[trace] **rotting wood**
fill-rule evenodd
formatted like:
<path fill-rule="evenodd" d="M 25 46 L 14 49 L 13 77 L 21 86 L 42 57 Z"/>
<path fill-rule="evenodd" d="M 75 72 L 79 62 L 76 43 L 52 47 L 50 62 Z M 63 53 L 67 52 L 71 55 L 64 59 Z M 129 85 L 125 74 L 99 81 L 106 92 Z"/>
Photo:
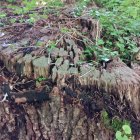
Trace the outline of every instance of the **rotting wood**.
<path fill-rule="evenodd" d="M 73 74 L 80 75 L 78 79 L 79 79 L 82 85 L 89 85 L 89 84 L 94 86 L 98 89 L 103 90 L 110 93 L 117 93 L 122 101 L 124 97 L 129 101 L 131 107 L 134 108 L 136 115 L 140 120 L 140 107 L 139 100 L 140 86 L 139 88 L 140 82 L 140 76 L 118 59 L 118 60 L 114 59 L 111 63 L 108 64 L 107 69 L 98 70 L 94 69 L 94 67 L 87 64 L 83 65 L 77 65 L 83 50 L 82 46 L 78 47 L 76 43 L 81 46 L 80 42 L 76 42 L 66 34 L 59 43 L 64 46 L 60 49 L 56 48 L 49 51 L 46 50 L 45 54 L 40 53 L 42 49 L 35 47 L 30 47 L 26 48 L 22 47 L 18 48 L 20 44 L 13 44 L 6 47 L 1 46 L 0 48 L 1 60 L 4 60 L 4 63 L 7 69 L 10 71 L 30 77 L 34 74 L 34 79 L 40 76 L 53 78 L 55 81 L 61 75 L 66 75 L 70 73 Z M 80 20 L 81 26 L 85 28 L 87 24 L 87 30 L 91 25 L 88 24 L 95 24 L 95 22 L 92 23 L 90 20 L 84 19 Z M 96 29 L 92 28 L 92 33 Z M 100 34 L 97 32 L 96 36 Z M 95 35 L 91 37 L 96 38 Z M 30 53 L 30 56 L 27 54 Z M 73 54 L 73 58 L 72 55 L 70 55 Z M 55 67 L 56 64 L 56 69 Z"/>
<path fill-rule="evenodd" d="M 50 100 L 45 102 L 37 103 L 35 101 L 38 93 L 24 93 L 16 92 L 14 101 L 10 102 L 3 102 L 0 106 L 0 118 L 1 116 L 0 129 L 1 139 L 18 139 L 22 140 L 39 139 L 52 139 L 59 140 L 63 139 L 82 140 L 91 140 L 95 139 L 102 140 L 112 140 L 113 135 L 112 131 L 104 127 L 101 121 L 99 112 L 105 108 L 113 116 L 117 115 L 125 118 L 122 119 L 129 119 L 133 121 L 133 130 L 135 125 L 134 124 L 139 122 L 140 107 L 139 100 L 139 87 L 140 79 L 139 75 L 135 73 L 135 71 L 128 67 L 118 58 L 113 59 L 107 66 L 107 68 L 99 70 L 87 63 L 79 64 L 80 56 L 83 52 L 84 46 L 78 31 L 77 34 L 65 34 L 58 44 L 59 48 L 55 48 L 48 52 L 46 48 L 41 48 L 30 46 L 29 47 L 17 46 L 13 44 L 6 47 L 0 46 L 0 56 L 8 70 L 16 73 L 19 75 L 24 75 L 29 78 L 33 77 L 35 78 L 42 76 L 50 79 L 54 82 L 51 90 L 48 94 Z M 98 21 L 94 21 L 90 19 L 85 19 L 83 16 L 82 19 L 77 19 L 77 23 L 81 23 L 81 28 L 90 33 L 89 37 L 94 39 L 89 43 L 96 43 L 96 38 L 100 37 L 100 30 L 95 30 L 97 27 Z M 58 38 L 56 31 L 52 31 L 51 29 L 41 32 L 44 27 L 40 27 L 36 28 L 34 26 L 30 31 L 25 33 L 25 37 L 29 37 L 31 42 L 34 42 L 34 38 L 41 38 L 44 36 L 49 36 L 51 31 L 53 32 L 53 41 L 55 34 Z M 124 115 L 123 109 L 127 109 L 131 109 Z M 112 111 L 109 104 L 117 109 Z M 46 47 L 48 44 L 48 39 L 46 39 Z M 27 105 L 28 100 L 32 103 Z M 119 106 L 122 102 L 124 106 Z M 135 111 L 136 119 L 133 114 Z M 41 63 L 45 61 L 44 65 Z M 129 105 L 126 104 L 128 100 Z M 32 33 L 31 37 L 29 33 Z M 117 108 L 123 108 L 120 110 Z M 31 97 L 27 98 L 31 95 Z M 137 127 L 139 127 L 138 123 Z"/>
<path fill-rule="evenodd" d="M 62 48 L 58 54 L 58 58 L 56 60 L 55 64 L 56 68 L 51 66 L 52 65 L 51 54 L 50 55 L 50 59 L 49 57 L 41 56 L 37 58 L 37 56 L 30 59 L 27 60 L 26 58 L 29 55 L 25 55 L 22 59 L 21 68 L 23 72 L 23 75 L 30 76 L 31 76 L 32 72 L 34 72 L 34 77 L 36 78 L 40 76 L 46 77 L 54 77 L 55 81 L 61 74 L 63 78 L 64 75 L 74 74 L 79 75 L 79 80 L 81 84 L 81 85 L 94 86 L 98 89 L 107 92 L 114 94 L 115 94 L 120 97 L 121 101 L 125 98 L 129 101 L 131 108 L 134 109 L 138 119 L 140 119 L 139 116 L 140 108 L 139 99 L 139 95 L 140 87 L 139 89 L 140 78 L 138 74 L 134 71 L 128 67 L 118 58 L 114 59 L 113 61 L 108 64 L 106 69 L 102 69 L 102 71 L 96 69 L 92 66 L 87 65 L 89 64 L 82 65 L 77 67 L 75 67 L 75 63 L 76 62 L 70 63 L 74 65 L 71 66 L 67 55 L 64 53 L 62 53 Z M 5 64 L 7 68 L 11 71 L 12 71 L 16 72 L 16 68 L 14 71 L 13 64 L 13 59 L 6 59 L 7 56 L 10 56 L 12 51 L 8 49 L 3 49 L 5 50 L 1 51 L 2 56 L 0 57 L 5 60 Z M 18 58 L 19 54 L 16 54 L 14 58 Z M 77 52 L 78 52 L 75 48 L 76 52 L 73 52 L 78 55 Z M 53 67 L 52 71 L 50 71 L 50 67 Z M 79 72 L 78 67 L 81 68 Z M 65 60 L 61 58 L 65 58 L 67 60 Z M 17 48 L 16 46 L 16 50 L 17 52 Z M 53 56 L 54 58 L 54 54 L 53 52 Z M 54 70 L 55 68 L 55 72 L 54 74 Z M 52 75 L 55 74 L 56 76 Z M 59 60 L 62 59 L 61 61 Z M 19 64 L 19 59 L 18 62 Z M 28 63 L 29 60 L 29 65 Z"/>

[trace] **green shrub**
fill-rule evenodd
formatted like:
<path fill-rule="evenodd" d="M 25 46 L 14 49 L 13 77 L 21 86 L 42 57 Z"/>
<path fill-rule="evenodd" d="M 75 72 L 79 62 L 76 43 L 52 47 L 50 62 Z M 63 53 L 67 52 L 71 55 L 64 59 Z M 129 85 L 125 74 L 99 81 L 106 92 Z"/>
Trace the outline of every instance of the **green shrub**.
<path fill-rule="evenodd" d="M 110 49 L 110 51 L 117 51 L 119 55 L 126 63 L 132 60 L 132 57 L 135 52 L 133 51 L 137 49 L 137 44 L 133 41 L 133 37 L 135 36 L 139 36 L 140 34 L 140 9 L 140 1 L 137 0 L 133 3 L 133 1 L 127 0 L 105 0 L 101 1 L 97 0 L 96 2 L 105 7 L 107 9 L 102 8 L 98 10 L 96 9 L 95 9 L 91 11 L 91 16 L 92 14 L 93 18 L 97 18 L 100 22 L 102 27 L 102 35 L 101 37 L 104 42 L 104 47 Z M 133 4 L 133 8 L 131 5 Z"/>

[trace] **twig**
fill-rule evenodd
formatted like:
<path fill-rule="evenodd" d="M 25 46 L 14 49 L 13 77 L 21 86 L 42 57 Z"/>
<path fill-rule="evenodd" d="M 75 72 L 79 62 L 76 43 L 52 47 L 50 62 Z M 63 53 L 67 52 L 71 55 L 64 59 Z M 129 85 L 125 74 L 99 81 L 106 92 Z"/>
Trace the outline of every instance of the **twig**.
<path fill-rule="evenodd" d="M 0 70 L 0 73 L 5 67 L 4 65 Z"/>
<path fill-rule="evenodd" d="M 12 85 L 13 86 L 18 85 L 22 85 L 32 82 L 34 82 L 34 80 L 29 80 L 31 81 L 27 81 L 26 83 L 19 82 Z"/>
<path fill-rule="evenodd" d="M 13 87 L 13 89 L 14 89 L 21 93 L 23 91 L 16 89 L 18 88 Z"/>
<path fill-rule="evenodd" d="M 0 30 L 10 29 L 9 28 L 22 26 L 26 25 L 30 25 L 27 23 L 18 23 L 14 24 L 12 26 L 10 25 L 4 27 Z"/>
<path fill-rule="evenodd" d="M 99 19 L 97 22 L 97 26 L 96 39 L 96 46 L 97 44 L 97 43 L 99 35 Z"/>
<path fill-rule="evenodd" d="M 80 76 L 81 77 L 82 77 L 86 75 L 93 70 L 91 68 L 91 70 Z"/>
<path fill-rule="evenodd" d="M 74 33 L 76 33 L 80 36 L 86 39 L 92 43 L 94 45 L 96 44 L 91 40 L 85 36 L 84 36 L 80 33 L 78 31 L 74 30 Z M 71 37 L 75 38 L 75 39 L 83 42 L 83 40 L 79 39 L 74 36 L 72 36 L 72 35 L 67 33 L 67 35 L 71 36 Z"/>
<path fill-rule="evenodd" d="M 0 101 L 1 103 L 5 101 L 7 101 L 7 99 L 6 99 L 8 96 L 7 92 L 4 96 L 4 98 Z"/>

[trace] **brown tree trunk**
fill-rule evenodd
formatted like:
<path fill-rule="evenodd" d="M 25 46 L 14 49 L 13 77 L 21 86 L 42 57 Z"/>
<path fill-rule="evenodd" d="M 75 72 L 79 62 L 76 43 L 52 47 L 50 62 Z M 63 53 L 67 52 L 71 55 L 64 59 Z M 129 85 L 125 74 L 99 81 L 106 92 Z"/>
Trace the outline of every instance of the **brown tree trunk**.
<path fill-rule="evenodd" d="M 136 121 L 131 117 L 133 113 L 132 108 L 133 106 L 136 114 L 139 110 L 139 104 L 136 105 L 133 101 L 137 101 L 137 97 L 130 102 L 127 100 L 132 98 L 132 94 L 128 96 L 127 93 L 131 92 L 131 84 L 126 87 L 130 92 L 122 92 L 126 91 L 125 86 L 127 84 L 122 82 L 124 77 L 118 77 L 122 75 L 123 70 L 127 69 L 127 72 L 135 77 L 135 73 L 131 69 L 125 68 L 125 64 L 116 58 L 112 63 L 108 64 L 107 70 L 102 72 L 101 74 L 98 70 L 92 69 L 94 71 L 86 71 L 85 67 L 81 67 L 81 71 L 84 72 L 80 77 L 77 75 L 74 76 L 62 74 L 62 76 L 59 72 L 56 83 L 53 83 L 52 88 L 50 85 L 51 92 L 45 94 L 49 94 L 49 99 L 44 102 L 36 102 L 27 103 L 22 104 L 14 102 L 13 100 L 9 100 L 0 104 L 0 126 L 1 140 L 59 140 L 63 139 L 70 140 L 110 140 L 114 139 L 114 132 L 110 129 L 105 127 L 104 123 L 100 114 L 101 111 L 106 110 L 113 116 L 118 115 L 124 119 L 128 119 L 132 121 Z M 114 108 L 117 101 L 122 102 L 127 105 L 126 100 L 129 102 L 130 106 L 128 112 L 124 112 L 125 107 L 120 110 L 117 108 L 122 107 L 118 102 L 118 107 Z M 133 83 L 135 80 L 135 87 L 139 79 L 137 74 L 137 79 L 133 79 Z M 137 91 L 135 94 L 136 89 L 133 88 L 133 92 L 136 96 Z M 131 76 L 129 76 L 129 81 L 131 81 Z M 121 99 L 124 95 L 125 100 Z M 120 78 L 121 78 L 121 83 L 119 82 Z M 114 82 L 116 78 L 117 83 Z M 92 80 L 92 75 L 94 75 Z M 16 102 L 17 97 L 15 97 Z M 114 74 L 112 73 L 114 70 Z"/>
<path fill-rule="evenodd" d="M 1 137 L 0 139 L 2 140 L 6 139 L 7 140 L 64 140 L 62 139 L 69 140 L 96 140 L 94 139 L 101 140 L 107 140 L 112 139 L 112 133 L 104 127 L 102 125 L 98 120 L 96 117 L 94 118 L 89 115 L 94 115 L 92 114 L 87 115 L 80 104 L 74 104 L 72 100 L 73 99 L 64 99 L 61 94 L 58 88 L 56 87 L 55 86 L 50 94 L 51 101 L 45 102 L 43 104 L 29 105 L 19 105 L 11 103 L 2 103 L 0 106 L 1 110 L 0 115 L 0 133 Z M 94 114 L 96 116 L 98 114 Z"/>

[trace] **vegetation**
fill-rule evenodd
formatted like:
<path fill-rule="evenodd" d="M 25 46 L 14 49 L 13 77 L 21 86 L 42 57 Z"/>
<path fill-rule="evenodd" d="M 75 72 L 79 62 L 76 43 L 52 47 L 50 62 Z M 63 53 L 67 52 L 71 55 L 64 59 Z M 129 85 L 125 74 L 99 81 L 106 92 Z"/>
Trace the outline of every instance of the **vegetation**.
<path fill-rule="evenodd" d="M 108 113 L 106 111 L 102 111 L 101 116 L 102 121 L 105 126 L 106 127 L 115 131 L 115 136 L 116 140 L 132 140 L 133 136 L 132 138 L 132 131 L 130 126 L 130 122 L 126 120 L 121 120 L 121 119 L 117 117 L 115 119 L 115 117 L 111 119 L 109 117 Z"/>
<path fill-rule="evenodd" d="M 138 0 L 133 1 L 129 0 L 96 0 L 96 3 L 101 7 L 98 9 L 94 9 L 89 12 L 93 16 L 91 17 L 98 19 L 102 27 L 101 38 L 95 41 L 97 42 L 93 45 L 87 46 L 86 50 L 85 51 L 85 56 L 89 58 L 93 58 L 93 54 L 96 54 L 96 62 L 102 60 L 107 61 L 113 57 L 118 56 L 122 58 L 122 60 L 128 64 L 132 61 L 133 61 L 133 57 L 136 52 L 138 52 L 137 44 L 134 40 L 135 37 L 140 36 L 140 1 Z M 53 1 L 45 0 L 41 0 L 37 1 L 35 0 L 31 0 L 29 3 L 28 0 L 23 0 L 22 4 L 23 6 L 21 7 L 12 5 L 8 7 L 13 8 L 13 9 L 16 14 L 22 14 L 27 13 L 32 10 L 38 7 L 42 7 L 46 6 L 49 7 L 53 6 L 58 7 L 63 6 L 63 5 L 62 1 L 58 0 L 51 0 Z M 46 18 L 47 16 L 47 9 L 44 8 L 43 14 L 38 15 L 38 13 L 33 13 L 29 14 L 29 18 L 27 19 L 21 19 L 17 21 L 19 22 L 24 22 L 32 24 L 40 18 Z M 75 12 L 75 16 L 81 16 L 83 10 L 86 6 L 90 5 L 93 1 L 94 0 L 85 0 L 83 1 L 79 0 L 76 7 Z M 6 17 L 6 13 L 1 13 L 0 18 Z M 11 23 L 17 22 L 15 18 L 11 19 Z M 13 0 L 8 0 L 8 2 L 12 3 L 16 2 Z M 62 32 L 67 32 L 64 30 L 62 29 Z"/>
<path fill-rule="evenodd" d="M 129 63 L 133 58 L 133 54 L 138 51 L 136 42 L 134 42 L 133 38 L 137 36 L 140 36 L 140 11 L 140 1 L 138 0 L 134 1 L 128 0 L 105 0 L 101 1 L 97 0 L 95 1 L 101 6 L 103 6 L 104 7 L 99 9 L 93 10 L 91 11 L 91 15 L 99 20 L 102 26 L 102 45 L 107 49 L 109 49 L 111 54 L 113 53 L 114 54 L 118 55 L 127 63 Z"/>
<path fill-rule="evenodd" d="M 119 140 L 132 140 L 131 133 L 132 135 L 131 129 L 129 125 L 124 125 L 123 124 L 122 129 L 121 131 L 117 131 L 115 137 L 116 135 L 116 139 Z"/>

